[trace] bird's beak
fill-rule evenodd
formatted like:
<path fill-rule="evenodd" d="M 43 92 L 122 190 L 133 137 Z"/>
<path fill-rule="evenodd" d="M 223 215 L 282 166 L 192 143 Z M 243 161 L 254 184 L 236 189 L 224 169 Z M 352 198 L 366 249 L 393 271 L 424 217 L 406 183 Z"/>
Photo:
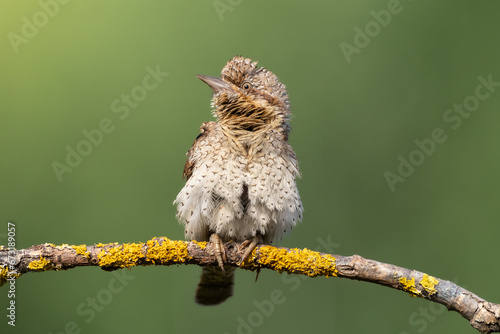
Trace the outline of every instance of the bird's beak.
<path fill-rule="evenodd" d="M 231 89 L 231 85 L 219 78 L 202 75 L 197 75 L 198 78 L 204 82 L 212 89 L 214 93 L 216 93 L 222 90 L 226 90 Z"/>

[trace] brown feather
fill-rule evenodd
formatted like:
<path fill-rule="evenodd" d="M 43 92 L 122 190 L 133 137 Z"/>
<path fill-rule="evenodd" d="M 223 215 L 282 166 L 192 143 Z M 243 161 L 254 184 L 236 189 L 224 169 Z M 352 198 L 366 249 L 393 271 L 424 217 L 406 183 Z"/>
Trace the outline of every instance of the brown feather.
<path fill-rule="evenodd" d="M 210 133 L 210 132 L 216 124 L 216 122 L 207 122 L 203 123 L 200 127 L 200 134 L 196 138 L 192 146 L 186 154 L 187 156 L 187 160 L 184 167 L 183 173 L 183 177 L 187 182 L 191 176 L 195 167 L 196 162 L 192 156 L 193 151 L 198 144 L 198 142 Z"/>

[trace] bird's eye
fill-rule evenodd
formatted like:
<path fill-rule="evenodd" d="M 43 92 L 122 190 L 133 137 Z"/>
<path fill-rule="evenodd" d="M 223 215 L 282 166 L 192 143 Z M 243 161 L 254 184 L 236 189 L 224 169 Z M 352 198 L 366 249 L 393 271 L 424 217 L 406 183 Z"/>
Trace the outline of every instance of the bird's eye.
<path fill-rule="evenodd" d="M 245 82 L 242 83 L 241 88 L 246 91 L 250 90 L 252 86 L 250 83 L 245 81 Z"/>

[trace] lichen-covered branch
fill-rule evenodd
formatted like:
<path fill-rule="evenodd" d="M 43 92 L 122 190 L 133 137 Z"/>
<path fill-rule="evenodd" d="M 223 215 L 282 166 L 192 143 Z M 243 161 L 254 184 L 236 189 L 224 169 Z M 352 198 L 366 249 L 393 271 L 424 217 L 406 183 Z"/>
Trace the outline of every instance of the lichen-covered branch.
<path fill-rule="evenodd" d="M 341 277 L 370 282 L 405 291 L 412 296 L 419 297 L 445 305 L 449 309 L 459 313 L 468 320 L 473 327 L 482 333 L 500 332 L 500 305 L 489 302 L 447 280 L 442 280 L 421 272 L 362 258 L 358 255 L 346 256 L 320 253 L 305 249 L 292 249 L 261 245 L 254 250 L 252 254 L 240 267 L 249 271 L 264 268 L 277 271 L 310 276 Z M 0 286 L 26 273 L 53 270 L 64 270 L 81 266 L 99 266 L 106 271 L 136 266 L 189 264 L 206 265 L 217 265 L 213 244 L 204 242 L 173 241 L 160 236 L 143 243 L 82 245 L 78 246 L 45 244 L 37 245 L 21 250 L 13 250 L 0 246 Z M 229 242 L 225 244 L 228 265 L 237 266 L 244 252 L 239 243 Z"/>

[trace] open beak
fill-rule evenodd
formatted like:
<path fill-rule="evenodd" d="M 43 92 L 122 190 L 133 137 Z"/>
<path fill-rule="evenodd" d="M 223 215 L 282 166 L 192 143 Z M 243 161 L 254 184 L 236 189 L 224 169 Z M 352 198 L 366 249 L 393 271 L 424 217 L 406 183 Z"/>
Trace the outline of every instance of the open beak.
<path fill-rule="evenodd" d="M 231 85 L 219 78 L 202 75 L 197 75 L 198 78 L 204 82 L 213 90 L 214 94 L 222 90 L 227 90 L 231 89 Z"/>

